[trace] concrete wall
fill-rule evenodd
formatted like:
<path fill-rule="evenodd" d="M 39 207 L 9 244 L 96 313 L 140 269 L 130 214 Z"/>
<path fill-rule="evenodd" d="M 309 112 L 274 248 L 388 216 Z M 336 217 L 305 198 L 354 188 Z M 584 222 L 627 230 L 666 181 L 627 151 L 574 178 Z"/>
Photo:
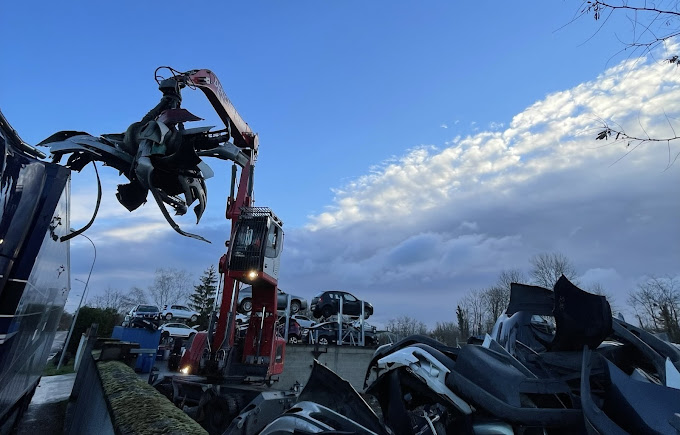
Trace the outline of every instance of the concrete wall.
<path fill-rule="evenodd" d="M 357 391 L 362 392 L 365 373 L 372 357 L 375 349 L 355 346 L 319 346 L 318 351 L 322 352 L 317 359 L 322 364 L 328 367 L 344 379 L 350 382 Z M 282 390 L 290 389 L 296 381 L 303 385 L 307 383 L 315 357 L 313 353 L 315 345 L 286 345 L 284 370 L 274 388 Z"/>

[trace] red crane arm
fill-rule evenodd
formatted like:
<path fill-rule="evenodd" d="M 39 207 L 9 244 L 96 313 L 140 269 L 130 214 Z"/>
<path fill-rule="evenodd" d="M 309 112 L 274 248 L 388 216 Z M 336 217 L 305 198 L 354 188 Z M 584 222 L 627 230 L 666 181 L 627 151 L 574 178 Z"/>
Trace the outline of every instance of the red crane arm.
<path fill-rule="evenodd" d="M 192 84 L 203 91 L 226 126 L 230 128 L 232 137 L 234 138 L 234 144 L 243 148 L 251 148 L 257 155 L 258 145 L 258 137 L 241 117 L 225 93 L 220 82 L 214 73 L 207 69 L 188 71 L 186 74 Z"/>

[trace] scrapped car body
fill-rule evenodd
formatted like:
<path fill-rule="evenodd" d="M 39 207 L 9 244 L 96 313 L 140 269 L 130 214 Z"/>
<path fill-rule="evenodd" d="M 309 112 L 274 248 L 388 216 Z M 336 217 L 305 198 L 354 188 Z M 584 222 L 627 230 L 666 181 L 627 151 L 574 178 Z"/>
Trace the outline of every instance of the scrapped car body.
<path fill-rule="evenodd" d="M 317 323 L 316 322 L 303 315 L 296 314 L 291 316 L 291 318 L 297 321 L 301 328 L 307 329 L 315 325 Z"/>
<path fill-rule="evenodd" d="M 161 313 L 157 306 L 151 305 L 140 304 L 135 306 L 126 314 L 122 323 L 123 327 L 143 328 L 154 331 L 157 330 L 160 324 Z"/>
<path fill-rule="evenodd" d="M 250 313 L 252 309 L 252 287 L 248 286 L 239 291 L 238 312 L 244 314 Z M 290 294 L 290 313 L 295 314 L 302 310 L 306 310 L 308 306 L 307 300 L 303 297 Z M 278 288 L 277 303 L 277 311 L 283 311 L 286 309 L 289 294 Z"/>
<path fill-rule="evenodd" d="M 189 326 L 182 323 L 166 323 L 158 328 L 159 331 L 161 331 L 161 336 L 177 337 L 186 338 L 196 334 L 198 331 L 194 328 Z"/>
<path fill-rule="evenodd" d="M 249 323 L 250 319 L 250 315 L 242 314 L 241 313 L 237 313 L 235 322 L 237 326 L 246 325 L 246 327 Z"/>
<path fill-rule="evenodd" d="M 528 430 L 539 433 L 580 433 L 603 434 L 626 433 L 676 433 L 680 425 L 680 354 L 677 347 L 621 320 L 612 318 L 610 307 L 605 297 L 583 292 L 562 276 L 553 290 L 512 283 L 510 303 L 482 344 L 469 344 L 459 348 L 447 347 L 427 337 L 413 336 L 377 350 L 366 374 L 366 392 L 375 396 L 380 403 L 386 425 L 399 433 L 418 433 L 432 422 L 431 433 L 521 433 Z"/>
<path fill-rule="evenodd" d="M 304 388 L 300 393 L 294 406 L 289 409 L 262 429 L 259 433 L 264 435 L 285 434 L 307 434 L 322 433 L 382 435 L 400 432 L 390 432 L 380 421 L 377 415 L 351 385 L 325 366 L 315 361 L 309 379 Z M 237 429 L 233 423 L 231 428 Z M 227 433 L 243 433 L 235 431 Z"/>
<path fill-rule="evenodd" d="M 128 314 L 131 319 L 137 318 L 155 320 L 159 319 L 160 311 L 157 306 L 153 305 L 148 305 L 140 304 L 132 308 Z"/>
<path fill-rule="evenodd" d="M 429 337 L 416 335 L 376 349 L 365 373 L 364 392 L 376 403 L 371 407 L 348 383 L 316 361 L 302 393 L 288 392 L 285 400 L 279 396 L 247 409 L 234 418 L 226 434 L 247 434 L 342 433 L 423 435 L 466 434 L 675 434 L 680 426 L 680 348 L 613 316 L 607 298 L 582 291 L 562 276 L 552 290 L 534 286 L 512 283 L 508 308 L 498 319 L 491 333 L 478 342 L 457 347 L 447 346 Z M 353 336 L 356 325 L 334 322 L 324 322 L 309 328 L 318 345 L 329 345 Z"/>
<path fill-rule="evenodd" d="M 307 330 L 303 330 L 298 322 L 294 318 L 289 318 L 288 327 L 288 343 L 293 344 L 297 344 L 302 342 L 303 336 L 307 335 Z M 280 316 L 277 321 L 277 334 L 281 337 L 285 337 L 285 330 L 286 326 L 285 321 L 285 316 Z"/>
<path fill-rule="evenodd" d="M 340 341 L 344 344 L 351 345 L 360 345 L 360 330 L 349 323 L 343 323 L 341 332 L 337 321 L 320 323 L 308 328 L 310 340 L 321 345 L 327 345 L 336 344 Z M 370 329 L 364 329 L 364 346 L 373 346 L 378 344 L 377 338 L 375 332 Z M 339 333 L 343 338 L 339 341 Z"/>
<path fill-rule="evenodd" d="M 334 315 L 340 314 L 341 306 L 342 301 L 342 316 L 362 316 L 362 302 L 364 310 L 363 309 L 364 318 L 367 319 L 373 314 L 373 307 L 370 303 L 360 300 L 350 293 L 343 291 L 336 291 L 325 291 L 318 294 L 312 299 L 311 308 L 312 313 L 315 318 L 328 318 Z"/>

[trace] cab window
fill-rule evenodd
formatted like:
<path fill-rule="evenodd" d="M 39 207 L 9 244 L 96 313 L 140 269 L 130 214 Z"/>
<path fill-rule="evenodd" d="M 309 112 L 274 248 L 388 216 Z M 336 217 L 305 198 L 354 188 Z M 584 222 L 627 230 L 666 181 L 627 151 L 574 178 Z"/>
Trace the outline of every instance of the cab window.
<path fill-rule="evenodd" d="M 267 235 L 267 239 L 265 247 L 265 256 L 269 258 L 275 258 L 280 254 L 281 240 L 282 232 L 280 227 L 273 222 L 272 222 L 269 227 Z"/>

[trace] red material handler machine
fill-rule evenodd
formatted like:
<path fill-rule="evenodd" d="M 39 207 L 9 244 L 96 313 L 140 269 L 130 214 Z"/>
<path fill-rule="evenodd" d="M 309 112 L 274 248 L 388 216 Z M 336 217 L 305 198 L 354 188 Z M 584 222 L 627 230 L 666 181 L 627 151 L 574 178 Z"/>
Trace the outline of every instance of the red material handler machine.
<path fill-rule="evenodd" d="M 199 70 L 186 73 L 186 80 L 204 92 L 227 127 L 234 143 L 248 159 L 241 163 L 241 172 L 237 183 L 237 162 L 233 166 L 231 189 L 227 203 L 226 218 L 232 222 L 227 254 L 220 259 L 220 271 L 223 275 L 223 290 L 218 315 L 213 317 L 209 330 L 197 337 L 179 365 L 184 372 L 229 378 L 238 377 L 254 381 L 270 382 L 272 376 L 282 373 L 285 354 L 285 340 L 276 337 L 277 283 L 284 235 L 281 222 L 270 209 L 253 206 L 253 187 L 255 163 L 259 148 L 258 137 L 243 120 L 227 97 L 217 77 L 210 70 Z M 235 331 L 236 304 L 240 283 L 249 283 L 253 289 L 253 315 L 241 348 L 235 346 Z"/>
<path fill-rule="evenodd" d="M 216 75 L 208 69 L 179 72 L 169 67 L 156 69 L 156 80 L 163 95 L 160 102 L 139 121 L 130 125 L 125 133 L 107 134 L 96 137 L 80 131 L 60 131 L 39 144 L 49 146 L 55 163 L 68 154 L 67 168 L 79 171 L 89 164 L 99 161 L 118 170 L 130 183 L 118 185 L 117 198 L 130 212 L 145 203 L 150 192 L 165 218 L 175 231 L 185 236 L 205 241 L 201 236 L 183 231 L 170 216 L 166 206 L 170 206 L 179 215 L 186 213 L 188 206 L 198 200 L 194 210 L 199 221 L 206 206 L 206 180 L 213 172 L 201 158 L 210 157 L 232 161 L 231 184 L 225 217 L 232 222 L 227 252 L 219 262 L 223 279 L 219 310 L 215 307 L 208 330 L 197 334 L 180 361 L 180 375 L 161 380 L 154 386 L 190 414 L 212 433 L 257 433 L 262 429 L 265 415 L 276 416 L 296 401 L 296 393 L 272 391 L 267 388 L 283 370 L 286 342 L 276 335 L 277 307 L 277 283 L 284 236 L 281 220 L 268 208 L 254 207 L 253 193 L 254 171 L 259 149 L 258 137 L 238 113 L 226 95 Z M 204 92 L 225 125 L 223 130 L 211 131 L 211 127 L 185 128 L 184 123 L 202 119 L 180 107 L 183 88 L 198 89 Z M 236 304 L 241 283 L 252 285 L 253 306 L 251 320 L 244 338 L 236 337 Z M 63 238 L 70 238 L 85 231 L 95 219 L 98 210 L 85 227 Z M 158 70 L 164 68 L 172 72 L 169 78 L 158 77 Z M 242 413 L 246 404 L 251 413 Z"/>

